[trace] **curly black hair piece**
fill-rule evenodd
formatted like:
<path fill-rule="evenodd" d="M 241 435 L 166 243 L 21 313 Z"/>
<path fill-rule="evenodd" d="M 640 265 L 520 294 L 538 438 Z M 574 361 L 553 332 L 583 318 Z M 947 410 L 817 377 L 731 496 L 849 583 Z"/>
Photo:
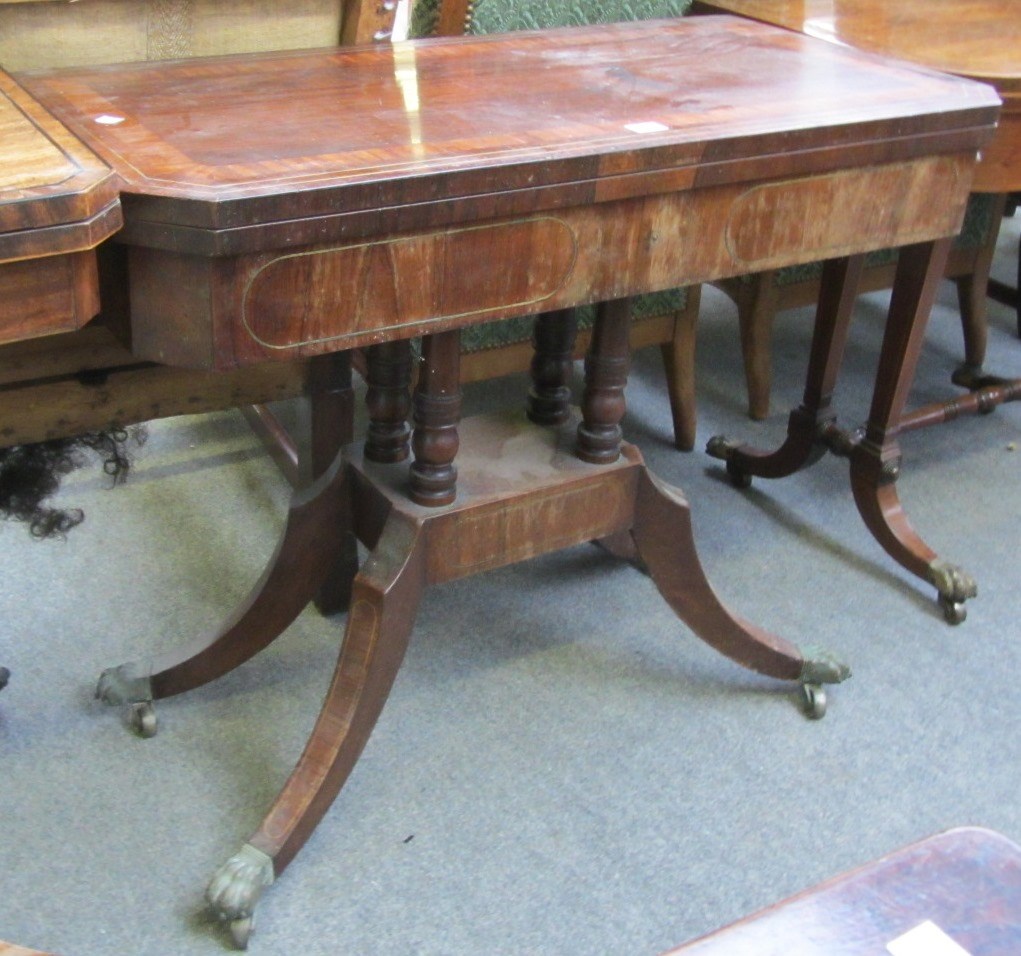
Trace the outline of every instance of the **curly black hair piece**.
<path fill-rule="evenodd" d="M 45 502 L 58 491 L 63 477 L 98 457 L 101 461 L 103 473 L 111 478 L 114 485 L 125 482 L 131 466 L 131 459 L 127 449 L 130 442 L 141 446 L 148 436 L 142 425 L 127 429 L 114 426 L 108 429 L 71 438 L 57 439 L 38 443 L 12 446 L 0 449 L 0 518 L 17 520 L 28 524 L 31 535 L 38 538 L 61 537 L 84 520 L 84 512 L 78 508 L 63 509 L 50 507 Z"/>

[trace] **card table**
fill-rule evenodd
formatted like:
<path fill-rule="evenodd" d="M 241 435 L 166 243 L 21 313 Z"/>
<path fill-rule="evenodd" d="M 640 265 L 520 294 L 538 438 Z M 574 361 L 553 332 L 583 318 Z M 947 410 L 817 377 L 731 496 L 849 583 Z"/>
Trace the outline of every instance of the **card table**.
<path fill-rule="evenodd" d="M 641 561 L 670 605 L 697 636 L 744 667 L 804 686 L 807 703 L 821 714 L 821 684 L 843 681 L 849 669 L 824 652 L 803 650 L 731 613 L 701 571 L 684 495 L 649 474 L 636 447 L 622 442 L 630 295 L 821 258 L 848 272 L 869 249 L 906 245 L 919 282 L 907 285 L 890 321 L 902 324 L 926 309 L 945 239 L 959 228 L 978 150 L 990 136 L 1000 103 L 988 86 L 880 59 L 737 18 L 706 17 L 337 50 L 24 74 L 18 80 L 41 105 L 117 172 L 126 223 L 114 240 L 127 248 L 133 346 L 144 359 L 214 370 L 366 349 L 370 422 L 364 448 L 348 447 L 314 486 L 295 499 L 277 552 L 249 599 L 223 626 L 187 648 L 104 672 L 97 693 L 109 703 L 135 705 L 147 724 L 153 699 L 186 691 L 226 673 L 276 638 L 315 592 L 352 532 L 369 547 L 369 557 L 352 578 L 347 624 L 332 685 L 304 753 L 258 830 L 213 877 L 207 898 L 244 946 L 259 895 L 287 866 L 325 813 L 357 761 L 399 669 L 424 587 L 593 539 Z M 460 422 L 459 328 L 538 311 L 538 351 L 528 420 L 503 413 Z M 570 408 L 563 375 L 574 305 L 600 302 L 579 413 Z M 423 336 L 413 403 L 408 394 L 412 336 Z"/>
<path fill-rule="evenodd" d="M 802 405 L 790 418 L 787 442 L 771 455 L 716 435 L 709 443 L 708 453 L 724 460 L 734 483 L 746 488 L 753 477 L 780 478 L 816 461 L 822 448 L 850 457 L 855 500 L 866 525 L 889 555 L 910 571 L 935 586 L 946 620 L 955 625 L 966 619 L 965 601 L 978 593 L 975 579 L 965 571 L 939 558 L 912 527 L 899 502 L 894 483 L 902 465 L 896 436 L 913 429 L 987 411 L 1021 397 L 1021 382 L 983 373 L 987 337 L 984 313 L 977 313 L 967 332 L 965 362 L 953 375 L 954 383 L 970 390 L 965 394 L 907 411 L 903 410 L 915 371 L 929 309 L 898 336 L 891 326 L 877 373 L 877 387 L 864 442 L 838 427 L 830 405 L 850 315 L 850 304 L 843 313 L 819 311 L 814 349 L 825 351 L 827 358 L 811 370 Z M 1004 104 L 993 138 L 983 147 L 971 189 L 1002 195 L 1021 190 L 1021 11 L 1014 0 L 839 0 L 695 0 L 695 13 L 734 14 L 806 35 L 984 82 L 996 89 Z M 883 464 L 878 466 L 868 444 L 884 445 Z M 880 495 L 874 492 L 876 481 L 884 485 Z M 881 418 L 888 424 L 881 430 L 875 426 Z"/>

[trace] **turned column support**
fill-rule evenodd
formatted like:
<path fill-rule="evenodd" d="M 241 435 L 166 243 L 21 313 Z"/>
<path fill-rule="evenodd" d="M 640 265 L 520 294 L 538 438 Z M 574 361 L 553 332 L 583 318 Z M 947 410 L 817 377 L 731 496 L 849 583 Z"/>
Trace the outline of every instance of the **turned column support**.
<path fill-rule="evenodd" d="M 622 432 L 620 425 L 626 409 L 624 390 L 627 382 L 630 360 L 629 336 L 630 324 L 630 298 L 599 303 L 590 348 L 585 360 L 585 388 L 581 406 L 582 420 L 578 427 L 576 453 L 583 461 L 599 464 L 613 463 L 619 457 Z"/>
<path fill-rule="evenodd" d="M 417 504 L 428 506 L 446 506 L 455 500 L 457 471 L 454 463 L 459 443 L 457 427 L 461 416 L 460 364 L 460 334 L 458 330 L 424 336 L 418 382 L 413 399 L 414 430 L 411 442 L 415 459 L 410 468 L 410 497 Z"/>

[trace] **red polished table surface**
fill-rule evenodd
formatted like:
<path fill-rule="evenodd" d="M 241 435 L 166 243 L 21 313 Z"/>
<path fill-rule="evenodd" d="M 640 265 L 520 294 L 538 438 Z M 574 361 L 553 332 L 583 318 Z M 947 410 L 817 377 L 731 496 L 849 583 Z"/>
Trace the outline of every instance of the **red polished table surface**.
<path fill-rule="evenodd" d="M 1021 951 L 1021 847 L 1000 834 L 980 828 L 967 827 L 945 832 L 909 846 L 700 939 L 671 950 L 666 956 L 890 956 L 891 952 L 916 956 L 942 956 L 963 951 L 969 956 L 1014 956 Z"/>
<path fill-rule="evenodd" d="M 697 0 L 697 9 L 742 15 L 812 36 L 986 82 L 996 87 L 1005 104 L 999 130 L 993 142 L 986 149 L 976 176 L 976 191 L 1005 192 L 1021 189 L 1021 5 L 1015 0 Z"/>
<path fill-rule="evenodd" d="M 493 319 L 628 295 L 770 267 L 930 238 L 954 232 L 976 146 L 984 140 L 999 101 L 985 87 L 736 18 L 705 17 L 417 44 L 24 74 L 18 78 L 40 102 L 113 167 L 123 181 L 125 228 L 118 239 L 132 247 L 134 348 L 140 356 L 167 364 L 220 368 L 304 356 Z M 908 161 L 939 156 L 921 184 L 864 181 L 870 177 L 923 175 Z M 799 203 L 859 211 L 827 222 Z M 897 213 L 869 202 L 888 190 L 908 201 Z M 169 296 L 181 302 L 171 315 L 158 304 Z M 921 194 L 936 190 L 943 207 Z"/>

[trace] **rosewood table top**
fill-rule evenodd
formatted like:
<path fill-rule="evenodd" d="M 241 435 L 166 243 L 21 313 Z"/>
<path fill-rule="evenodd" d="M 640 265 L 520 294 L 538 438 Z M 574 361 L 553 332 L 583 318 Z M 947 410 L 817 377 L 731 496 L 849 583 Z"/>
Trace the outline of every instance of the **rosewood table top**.
<path fill-rule="evenodd" d="M 866 248 L 877 248 L 954 232 L 976 147 L 986 140 L 999 103 L 988 87 L 870 56 L 739 18 L 709 17 L 395 45 L 23 74 L 19 79 L 40 103 L 114 168 L 122 181 L 126 225 L 118 240 L 132 246 L 133 343 L 140 357 L 172 365 L 221 368 L 317 354 L 514 315 L 603 300 Z M 849 209 L 864 203 L 868 211 L 803 230 L 799 224 L 814 191 L 845 191 Z M 886 176 L 928 177 L 928 186 L 898 184 L 910 207 L 895 220 L 867 198 L 884 192 L 871 179 L 881 165 Z M 163 295 L 186 288 L 207 290 L 170 317 L 154 309 Z M 763 230 L 766 208 L 782 205 L 792 217 Z M 621 256 L 619 247 L 638 242 L 651 254 Z M 922 154 L 933 159 L 927 171 L 905 165 Z M 925 189 L 949 193 L 935 204 Z"/>
<path fill-rule="evenodd" d="M 994 141 L 986 149 L 976 176 L 976 191 L 1005 192 L 1021 189 L 1021 10 L 1013 0 L 838 0 L 696 0 L 698 10 L 737 14 L 826 40 L 989 83 L 997 89 L 1004 102 L 1001 124 Z"/>
<path fill-rule="evenodd" d="M 92 250 L 122 225 L 118 183 L 111 169 L 24 92 L 9 76 L 0 71 L 0 280 L 0 343 L 79 328 L 99 311 L 96 269 Z"/>

